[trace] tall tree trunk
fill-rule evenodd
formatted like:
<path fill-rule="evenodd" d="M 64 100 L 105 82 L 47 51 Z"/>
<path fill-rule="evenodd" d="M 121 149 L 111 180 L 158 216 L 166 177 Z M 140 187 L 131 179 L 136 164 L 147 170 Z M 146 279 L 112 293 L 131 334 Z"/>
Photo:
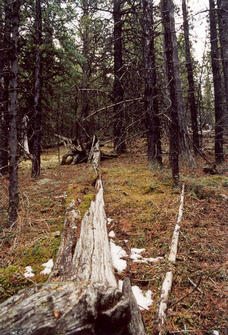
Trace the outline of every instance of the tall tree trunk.
<path fill-rule="evenodd" d="M 182 7 L 183 15 L 184 27 L 185 47 L 186 63 L 186 67 L 188 76 L 189 94 L 190 109 L 191 115 L 191 121 L 193 136 L 194 153 L 197 155 L 198 154 L 199 144 L 198 126 L 197 117 L 197 108 L 195 94 L 195 90 L 193 74 L 193 68 L 191 54 L 190 50 L 189 33 L 188 14 L 185 0 L 182 0 Z"/>
<path fill-rule="evenodd" d="M 194 159 L 191 152 L 189 139 L 187 129 L 187 125 L 186 121 L 184 104 L 182 94 L 182 89 L 180 76 L 179 71 L 179 67 L 178 50 L 176 32 L 175 26 L 175 22 L 174 7 L 173 0 L 168 1 L 169 15 L 171 33 L 173 48 L 173 53 L 174 75 L 174 80 L 176 81 L 177 95 L 178 112 L 179 124 L 179 145 L 180 153 L 183 162 L 187 162 L 190 168 L 195 168 L 196 166 Z"/>
<path fill-rule="evenodd" d="M 7 148 L 5 147 L 4 128 L 4 73 L 4 43 L 3 22 L 3 14 L 2 5 L 0 2 L 0 176 L 5 174 L 5 166 L 4 153 Z"/>
<path fill-rule="evenodd" d="M 84 59 L 82 66 L 82 79 L 81 83 L 82 87 L 81 94 L 81 115 L 83 119 L 88 117 L 90 110 L 90 105 L 89 100 L 88 89 L 90 86 L 91 71 L 90 66 L 90 56 L 89 52 L 91 40 L 89 36 L 90 32 L 89 19 L 89 0 L 82 0 L 82 8 L 83 12 L 81 20 L 81 24 L 82 42 L 83 46 L 82 51 Z M 82 129 L 80 129 L 81 133 L 80 137 L 82 141 L 87 141 L 93 137 L 94 133 L 94 121 L 91 116 L 88 121 L 86 120 L 84 121 Z"/>
<path fill-rule="evenodd" d="M 9 85 L 9 152 L 10 156 L 9 165 L 9 216 L 7 226 L 11 226 L 16 223 L 17 218 L 17 214 L 19 201 L 18 190 L 18 180 L 17 157 L 17 123 L 16 121 L 18 109 L 17 84 L 18 68 L 18 39 L 19 35 L 18 31 L 19 27 L 19 18 L 20 0 L 14 0 L 12 4 L 11 35 L 11 67 Z M 7 5 L 10 5 L 8 1 Z"/>
<path fill-rule="evenodd" d="M 178 185 L 179 179 L 179 131 L 178 108 L 178 104 L 177 83 L 175 75 L 174 52 L 174 48 L 172 36 L 173 34 L 173 26 L 171 21 L 170 12 L 172 10 L 173 4 L 172 0 L 161 0 L 161 6 L 162 22 L 164 30 L 164 40 L 166 61 L 167 73 L 168 84 L 170 99 L 169 113 L 170 119 L 169 125 L 170 141 L 170 162 L 172 170 L 172 175 L 174 183 Z"/>
<path fill-rule="evenodd" d="M 8 97 L 9 75 L 9 62 L 10 34 L 11 25 L 10 20 L 10 7 L 8 1 L 5 1 L 4 6 L 4 14 L 5 18 L 4 23 L 4 28 L 1 24 L 1 32 L 0 63 L 1 72 L 0 81 L 0 88 L 1 86 L 0 101 L 0 174 L 5 176 L 8 172 L 8 125 L 9 121 L 8 112 Z M 1 9 L 3 12 L 3 5 Z"/>
<path fill-rule="evenodd" d="M 123 105 L 124 93 L 121 82 L 122 77 L 123 73 L 122 48 L 122 19 L 121 6 L 122 0 L 114 0 L 113 16 L 114 24 L 114 79 L 113 90 L 114 102 L 115 106 L 114 107 L 114 116 L 115 120 L 114 129 L 114 134 L 115 138 L 114 143 L 115 149 L 117 153 L 122 153 L 126 151 L 126 147 L 124 139 L 124 114 Z"/>
<path fill-rule="evenodd" d="M 148 145 L 148 157 L 149 165 L 162 165 L 161 140 L 160 120 L 158 115 L 159 111 L 158 107 L 157 88 L 157 75 L 156 70 L 155 51 L 154 38 L 155 34 L 154 30 L 153 7 L 153 0 L 143 0 L 143 43 L 145 82 L 144 102 L 146 114 L 147 137 Z"/>
<path fill-rule="evenodd" d="M 36 0 L 35 7 L 35 34 L 36 52 L 35 75 L 34 99 L 34 128 L 33 147 L 32 170 L 32 177 L 38 177 L 40 174 L 40 163 L 41 141 L 41 118 L 42 108 L 41 104 L 42 82 L 42 56 L 41 52 L 42 38 L 42 16 L 41 5 L 40 0 Z"/>
<path fill-rule="evenodd" d="M 214 95 L 215 122 L 215 159 L 217 164 L 224 162 L 223 145 L 223 105 L 222 101 L 223 97 L 222 92 L 222 86 L 220 70 L 219 55 L 218 43 L 217 28 L 216 15 L 215 4 L 214 0 L 209 0 L 210 12 L 210 28 L 211 50 L 212 71 L 213 73 Z"/>
<path fill-rule="evenodd" d="M 225 0 L 218 0 L 218 8 L 219 26 L 220 38 L 220 42 L 222 61 L 224 80 L 225 99 L 224 120 L 225 121 L 224 125 L 226 129 L 227 135 L 228 133 L 228 2 Z"/>

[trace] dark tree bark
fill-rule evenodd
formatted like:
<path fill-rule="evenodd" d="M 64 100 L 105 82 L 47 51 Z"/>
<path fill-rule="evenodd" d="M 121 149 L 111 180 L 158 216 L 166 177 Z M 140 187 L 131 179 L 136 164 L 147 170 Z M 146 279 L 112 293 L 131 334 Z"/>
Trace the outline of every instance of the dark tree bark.
<path fill-rule="evenodd" d="M 40 0 L 36 0 L 35 7 L 35 41 L 36 45 L 35 76 L 34 99 L 34 127 L 33 147 L 32 170 L 32 177 L 38 177 L 40 174 L 40 164 L 41 142 L 41 118 L 42 108 L 41 104 L 42 84 L 42 54 L 41 50 L 42 40 L 42 16 L 41 5 Z"/>
<path fill-rule="evenodd" d="M 82 8 L 83 12 L 81 20 L 81 31 L 82 45 L 83 43 L 82 50 L 84 61 L 82 64 L 81 98 L 81 115 L 83 119 L 87 118 L 90 112 L 90 104 L 88 90 L 90 86 L 91 75 L 90 58 L 90 50 L 91 38 L 89 37 L 90 33 L 89 19 L 90 15 L 89 2 L 88 0 L 82 0 Z M 90 119 L 84 121 L 81 127 L 77 129 L 80 131 L 80 138 L 82 142 L 87 142 L 89 138 L 91 140 L 94 133 L 94 121 L 93 117 L 88 118 Z"/>
<path fill-rule="evenodd" d="M 155 51 L 154 38 L 155 34 L 154 29 L 153 6 L 153 0 L 143 0 L 143 42 L 144 64 L 144 73 L 145 83 L 144 102 L 146 114 L 147 137 L 148 147 L 148 157 L 149 165 L 162 165 L 161 141 L 161 137 L 160 120 L 158 115 L 159 111 L 158 107 L 157 88 L 157 75 L 156 70 Z"/>
<path fill-rule="evenodd" d="M 121 80 L 123 73 L 122 47 L 122 17 L 121 6 L 122 0 L 114 0 L 113 16 L 114 24 L 114 80 L 113 89 L 114 105 L 115 103 L 114 110 L 114 116 L 115 120 L 114 129 L 114 134 L 115 138 L 114 143 L 115 149 L 118 154 L 126 151 L 126 145 L 124 139 L 124 113 L 123 106 L 124 92 L 122 87 Z"/>
<path fill-rule="evenodd" d="M 179 129 L 177 91 L 177 83 L 175 77 L 175 69 L 173 53 L 174 55 L 174 49 L 172 37 L 172 24 L 170 16 L 171 7 L 173 6 L 172 0 L 161 0 L 161 6 L 162 22 L 164 30 L 164 39 L 166 62 L 167 72 L 168 86 L 170 98 L 169 114 L 170 118 L 169 126 L 170 140 L 170 162 L 172 170 L 172 175 L 174 183 L 178 185 L 179 179 Z"/>
<path fill-rule="evenodd" d="M 178 49 L 176 32 L 175 25 L 174 5 L 172 0 L 168 2 L 169 13 L 170 27 L 172 40 L 173 50 L 174 77 L 176 83 L 177 95 L 178 114 L 179 124 L 179 149 L 181 158 L 183 163 L 187 162 L 190 168 L 195 168 L 196 166 L 195 162 L 192 155 L 190 145 L 187 128 L 183 98 L 182 93 L 182 88 L 180 76 L 179 72 L 179 68 Z"/>
<path fill-rule="evenodd" d="M 17 137 L 17 125 L 16 121 L 18 109 L 17 85 L 18 69 L 18 43 L 19 31 L 18 33 L 19 25 L 19 18 L 20 0 L 14 0 L 11 5 L 9 1 L 7 4 L 12 6 L 11 29 L 11 48 L 10 52 L 11 56 L 10 62 L 11 64 L 9 86 L 9 153 L 10 157 L 9 162 L 9 217 L 7 225 L 8 227 L 14 225 L 17 219 L 17 214 L 19 201 L 18 190 L 18 180 L 17 157 L 17 146 L 18 142 Z"/>
<path fill-rule="evenodd" d="M 197 108 L 195 94 L 195 88 L 193 74 L 193 68 L 191 54 L 190 48 L 189 33 L 188 14 L 187 10 L 186 1 L 182 0 L 182 6 L 183 16 L 184 26 L 185 48 L 186 62 L 186 66 L 188 77 L 189 93 L 189 98 L 191 117 L 191 122 L 193 135 L 193 139 L 194 151 L 195 155 L 198 155 L 199 145 L 198 125 L 197 118 Z"/>
<path fill-rule="evenodd" d="M 4 13 L 5 17 L 4 22 L 4 27 L 3 24 L 3 16 L 2 18 L 3 10 L 3 5 L 1 8 L 2 11 L 1 18 L 2 16 L 0 32 L 1 33 L 0 40 L 1 45 L 0 48 L 0 90 L 1 88 L 0 95 L 0 174 L 5 176 L 8 172 L 8 120 L 9 122 L 8 113 L 8 97 L 9 75 L 9 59 L 10 37 L 10 7 L 7 0 L 4 4 Z"/>
<path fill-rule="evenodd" d="M 214 91 L 214 98 L 215 120 L 215 160 L 218 165 L 224 161 L 223 146 L 223 104 L 222 85 L 220 69 L 219 55 L 218 42 L 217 28 L 216 15 L 215 4 L 214 0 L 209 0 L 210 12 L 210 28 L 211 50 L 211 57 L 213 77 Z"/>
<path fill-rule="evenodd" d="M 3 22 L 3 13 L 1 3 L 0 4 L 0 176 L 6 174 L 5 171 L 6 171 L 4 155 L 7 148 L 5 145 L 6 140 L 5 142 L 4 125 L 4 96 L 4 47 L 4 43 Z M 8 161 L 7 160 L 7 164 L 6 167 L 8 165 Z"/>
<path fill-rule="evenodd" d="M 222 59 L 222 63 L 224 79 L 225 102 L 224 117 L 226 131 L 228 134 L 228 2 L 224 0 L 218 0 L 218 13 L 219 21 L 220 43 L 221 53 Z"/>

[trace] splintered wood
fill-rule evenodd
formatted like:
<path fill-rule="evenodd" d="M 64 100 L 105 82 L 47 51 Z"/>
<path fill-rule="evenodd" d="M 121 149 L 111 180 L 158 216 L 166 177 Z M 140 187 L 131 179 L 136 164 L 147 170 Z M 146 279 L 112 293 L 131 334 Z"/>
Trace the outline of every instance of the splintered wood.
<path fill-rule="evenodd" d="M 158 315 L 157 319 L 158 327 L 158 333 L 162 335 L 163 328 L 165 323 L 167 306 L 168 306 L 168 300 L 170 292 L 172 287 L 173 273 L 172 271 L 167 271 L 162 285 L 161 294 L 158 310 Z M 170 252 L 168 259 L 169 263 L 175 264 L 176 260 L 178 244 L 179 235 L 180 229 L 180 225 L 182 218 L 183 214 L 184 196 L 184 191 L 185 187 L 183 183 L 180 202 L 178 217 L 177 220 L 173 234 L 171 243 Z"/>
<path fill-rule="evenodd" d="M 96 193 L 89 209 L 86 213 L 81 223 L 80 236 L 76 244 L 76 226 L 80 214 L 75 207 L 73 200 L 67 210 L 61 242 L 54 270 L 47 283 L 24 290 L 20 292 L 0 305 L 0 335 L 14 334 L 33 335 L 63 334 L 72 335 L 145 335 L 145 331 L 142 317 L 132 291 L 129 278 L 124 278 L 122 292 L 118 289 L 112 263 L 106 225 L 107 221 L 104 208 L 103 189 L 101 178 L 99 176 L 96 183 Z"/>

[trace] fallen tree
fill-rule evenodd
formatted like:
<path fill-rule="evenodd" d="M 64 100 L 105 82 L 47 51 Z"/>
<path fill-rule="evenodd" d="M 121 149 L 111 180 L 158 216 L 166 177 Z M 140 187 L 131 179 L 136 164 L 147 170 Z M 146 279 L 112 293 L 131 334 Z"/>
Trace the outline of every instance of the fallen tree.
<path fill-rule="evenodd" d="M 0 305 L 0 335 L 14 334 L 33 335 L 52 335 L 56 334 L 75 335 L 144 335 L 145 333 L 142 317 L 132 291 L 129 278 L 124 279 L 122 291 L 119 291 L 113 268 L 106 225 L 107 220 L 104 208 L 103 189 L 101 177 L 99 175 L 95 187 L 95 198 L 91 203 L 90 209 L 86 213 L 81 223 L 79 239 L 76 244 L 76 232 L 78 219 L 80 214 L 77 210 L 73 199 L 66 212 L 63 231 L 55 265 L 47 283 L 23 290 Z"/>
<path fill-rule="evenodd" d="M 92 141 L 88 141 L 87 143 L 83 143 L 82 144 L 80 140 L 75 140 L 56 134 L 56 136 L 59 139 L 61 144 L 62 144 L 69 149 L 66 154 L 63 155 L 61 163 L 63 165 L 70 165 L 79 164 L 85 162 L 90 161 L 91 152 L 91 148 L 93 148 L 94 143 L 98 141 L 97 140 L 95 136 L 93 137 Z M 118 155 L 114 152 L 107 152 L 100 150 L 100 160 L 110 159 L 118 157 L 116 156 Z M 102 144 L 98 145 L 102 147 Z"/>

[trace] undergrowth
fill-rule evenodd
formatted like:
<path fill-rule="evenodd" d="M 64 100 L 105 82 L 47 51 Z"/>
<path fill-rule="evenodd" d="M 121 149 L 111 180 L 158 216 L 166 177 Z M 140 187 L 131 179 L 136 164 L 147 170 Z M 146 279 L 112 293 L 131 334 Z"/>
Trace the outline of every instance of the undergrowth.
<path fill-rule="evenodd" d="M 198 169 L 193 171 L 185 167 L 181 171 L 181 181 L 186 184 L 184 211 L 177 260 L 174 270 L 174 281 L 170 302 L 174 303 L 193 289 L 190 279 L 196 284 L 201 277 L 199 289 L 168 310 L 166 330 L 170 332 L 189 330 L 193 333 L 202 334 L 225 328 L 225 319 L 226 311 L 224 289 L 226 280 L 225 265 L 225 249 L 227 216 L 226 201 L 221 198 L 220 194 L 228 195 L 228 175 L 205 175 L 202 171 L 203 162 L 198 158 Z M 148 168 L 145 156 L 141 156 L 145 151 L 143 144 L 141 149 L 137 148 L 136 152 L 126 154 L 116 159 L 102 162 L 101 170 L 104 187 L 104 198 L 107 217 L 113 218 L 108 230 L 114 230 L 116 235 L 116 243 L 121 245 L 127 250 L 134 247 L 145 248 L 145 257 L 163 257 L 159 262 L 139 264 L 130 261 L 127 269 L 120 277 L 129 276 L 133 285 L 137 285 L 146 290 L 152 290 L 154 303 L 150 310 L 143 312 L 148 335 L 154 333 L 154 321 L 162 283 L 165 273 L 169 267 L 167 260 L 172 235 L 177 216 L 180 198 L 180 188 L 173 188 L 171 176 L 167 169 L 155 170 Z M 94 199 L 94 174 L 86 164 L 75 166 L 59 166 L 56 153 L 48 150 L 42 157 L 41 177 L 37 180 L 30 180 L 30 162 L 22 162 L 19 167 L 21 204 L 17 228 L 10 231 L 5 231 L 0 240 L 2 252 L 0 258 L 0 301 L 4 300 L 21 289 L 47 280 L 47 276 L 41 274 L 42 264 L 51 258 L 55 260 L 60 241 L 60 235 L 63 226 L 65 210 L 73 199 L 81 214 L 80 221 Z M 2 195 L 0 217 L 2 225 L 6 219 L 7 199 L 6 192 L 7 180 L 3 180 L 0 191 Z M 25 266 L 32 266 L 35 276 L 30 279 L 24 277 Z"/>

